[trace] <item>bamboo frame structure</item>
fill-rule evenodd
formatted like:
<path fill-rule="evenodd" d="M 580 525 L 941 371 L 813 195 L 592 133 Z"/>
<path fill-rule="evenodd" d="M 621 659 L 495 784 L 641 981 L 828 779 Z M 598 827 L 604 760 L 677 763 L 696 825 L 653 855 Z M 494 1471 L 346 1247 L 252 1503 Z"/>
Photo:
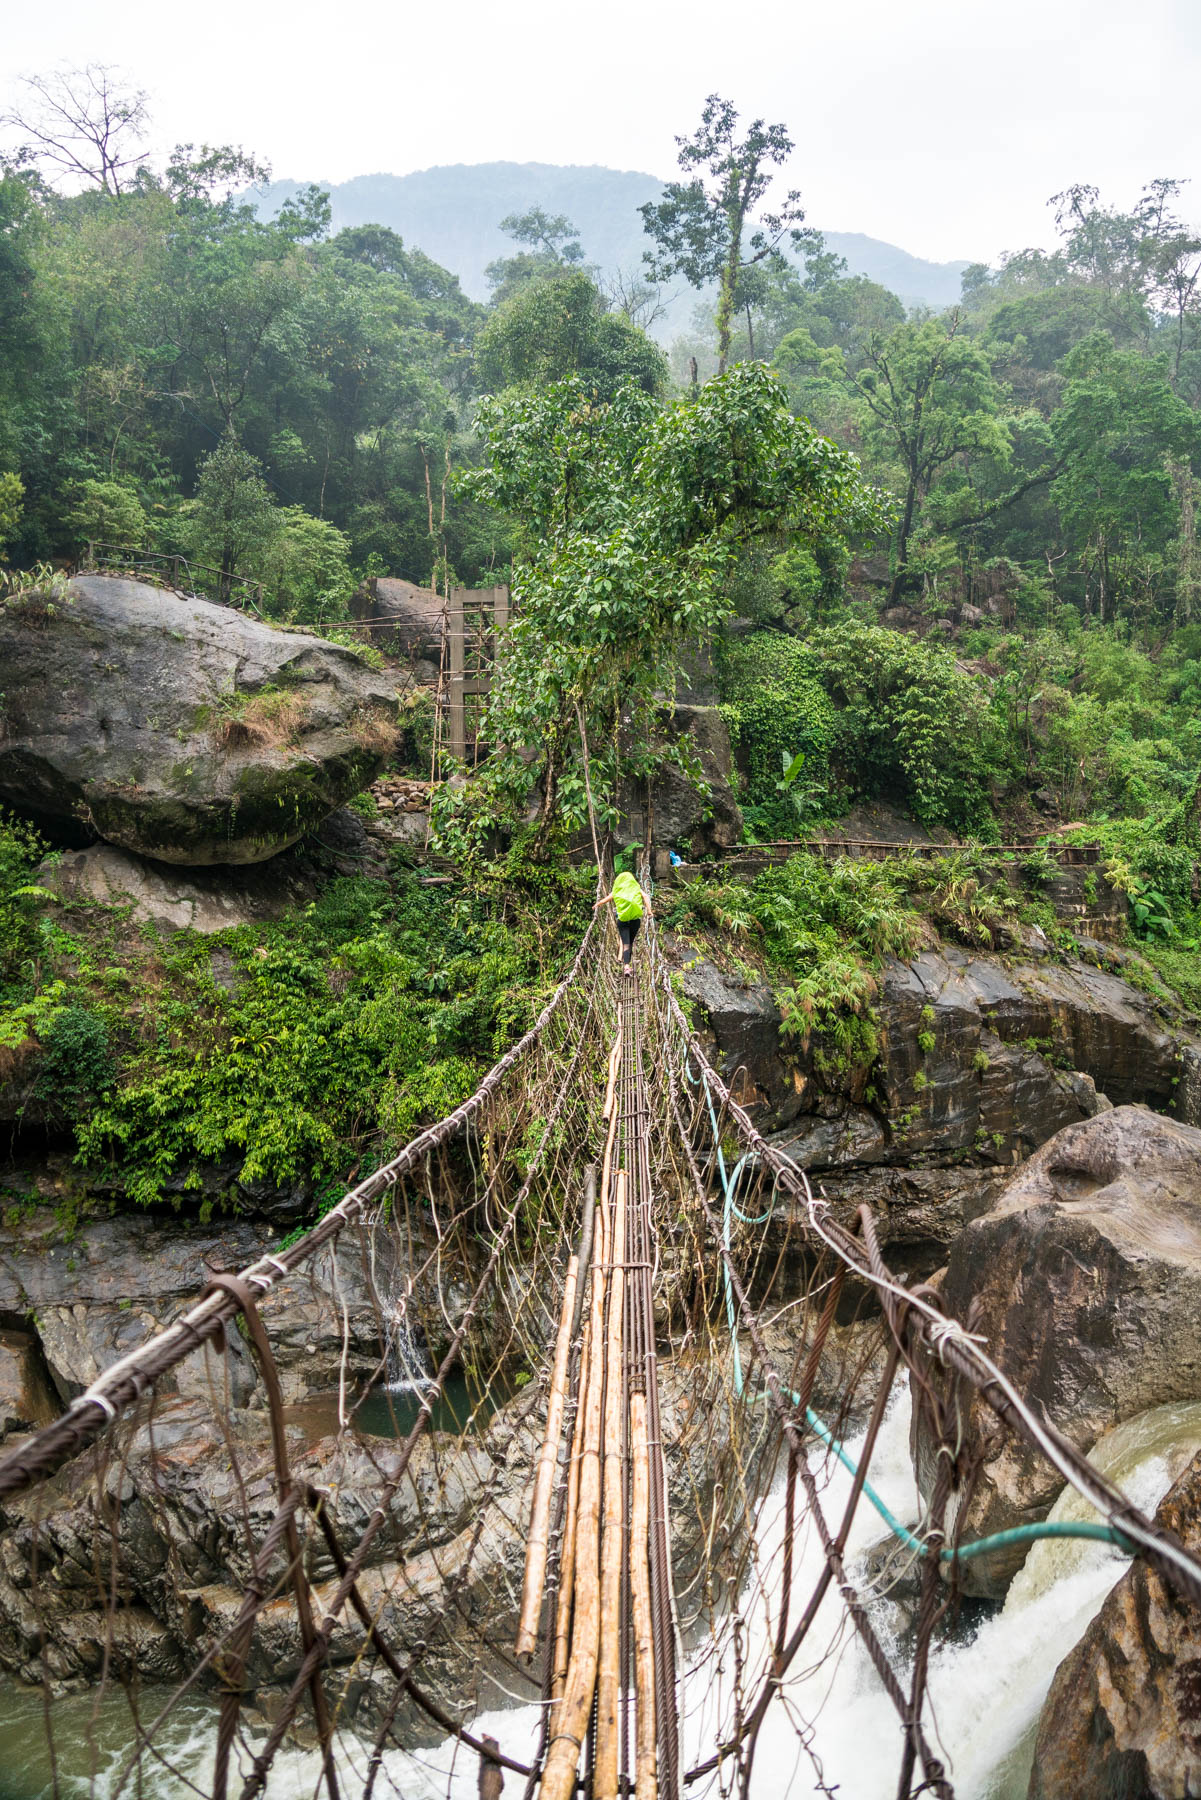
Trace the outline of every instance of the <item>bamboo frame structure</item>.
<path fill-rule="evenodd" d="M 636 1715 L 636 1767 L 635 1800 L 657 1800 L 658 1786 L 653 1630 L 648 1559 L 649 1519 L 649 1442 L 646 1394 L 634 1391 L 630 1397 L 631 1487 L 630 1548 L 629 1556 L 637 1702 Z"/>
<path fill-rule="evenodd" d="M 591 1350 L 587 1386 L 581 1404 L 583 1432 L 579 1465 L 573 1565 L 573 1599 L 570 1652 L 561 1697 L 552 1704 L 550 1736 L 540 1791 L 542 1800 L 568 1800 L 574 1795 L 578 1762 L 590 1719 L 596 1684 L 600 1631 L 601 1442 L 604 1392 L 604 1317 L 608 1283 L 604 1275 L 611 1256 L 607 1214 L 608 1158 L 597 1213 L 598 1240 L 593 1259 L 589 1334 Z"/>

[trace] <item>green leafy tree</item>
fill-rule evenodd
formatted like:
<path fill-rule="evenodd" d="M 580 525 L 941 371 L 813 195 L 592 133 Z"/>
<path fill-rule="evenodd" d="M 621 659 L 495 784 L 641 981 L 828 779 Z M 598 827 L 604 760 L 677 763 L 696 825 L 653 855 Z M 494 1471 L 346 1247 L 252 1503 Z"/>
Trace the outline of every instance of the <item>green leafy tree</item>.
<path fill-rule="evenodd" d="M 919 503 L 928 493 L 937 474 L 954 458 L 968 453 L 987 454 L 1004 465 L 1009 455 L 1009 436 L 1000 412 L 1001 396 L 983 350 L 965 335 L 959 313 L 944 318 L 905 322 L 887 336 L 871 340 L 857 384 L 866 404 L 866 434 L 868 443 L 900 466 L 903 498 L 893 546 L 893 596 L 898 597 L 911 580 L 906 559 Z"/>
<path fill-rule="evenodd" d="M 89 480 L 82 484 L 67 514 L 67 521 L 82 542 L 94 541 L 122 547 L 140 548 L 145 544 L 149 527 L 146 513 L 136 493 L 120 482 Z"/>
<path fill-rule="evenodd" d="M 497 259 L 488 265 L 485 272 L 496 303 L 508 299 L 530 281 L 572 268 L 585 269 L 584 254 L 577 229 L 565 215 L 549 215 L 539 206 L 523 214 L 511 214 L 501 221 L 500 229 L 523 247 L 514 255 Z"/>
<path fill-rule="evenodd" d="M 666 365 L 661 352 L 645 334 L 623 317 L 608 311 L 603 296 L 585 273 L 574 271 L 527 283 L 496 309 L 480 336 L 477 347 L 479 372 L 485 384 L 495 390 L 518 385 L 544 385 L 577 376 L 591 379 L 604 398 L 631 380 L 649 394 L 660 392 L 666 380 Z"/>
<path fill-rule="evenodd" d="M 988 720 L 979 688 L 958 670 L 952 653 L 940 645 L 920 642 L 902 633 L 848 619 L 815 634 L 812 643 L 823 686 L 837 709 L 837 727 L 831 753 L 852 792 L 900 800 L 920 820 L 979 830 L 988 817 Z"/>
<path fill-rule="evenodd" d="M 1051 492 L 1065 531 L 1082 555 L 1088 584 L 1086 603 L 1104 619 L 1122 600 L 1140 606 L 1151 605 L 1164 569 L 1162 559 L 1179 526 L 1180 511 L 1167 461 L 1169 454 L 1179 465 L 1196 466 L 1201 458 L 1201 426 L 1191 408 L 1173 392 L 1163 364 L 1115 347 L 1107 333 L 1095 332 L 1078 345 L 1065 360 L 1063 402 L 1050 423 L 1062 466 Z"/>
<path fill-rule="evenodd" d="M 219 569 L 222 598 L 228 598 L 232 578 L 260 561 L 277 530 L 276 510 L 262 475 L 261 466 L 229 433 L 201 464 L 195 498 L 185 520 L 181 535 L 187 552 L 197 561 Z"/>
<path fill-rule="evenodd" d="M 479 421 L 489 452 L 488 467 L 464 480 L 476 496 L 516 517 L 520 528 L 513 584 L 516 606 L 487 726 L 490 740 L 504 747 L 495 776 L 517 800 L 541 769 L 543 829 L 550 829 L 565 779 L 577 814 L 583 796 L 572 748 L 581 716 L 596 744 L 612 746 L 623 720 L 631 720 L 627 736 L 645 745 L 656 694 L 672 692 L 680 646 L 709 633 L 730 610 L 728 585 L 740 548 L 766 532 L 828 533 L 836 528 L 871 529 L 881 522 L 881 504 L 862 482 L 857 462 L 790 414 L 781 384 L 760 365 L 744 364 L 706 386 L 695 401 L 665 409 L 632 384 L 601 404 L 578 382 L 483 403 Z M 618 777 L 611 750 L 597 762 L 598 789 L 611 800 Z"/>
<path fill-rule="evenodd" d="M 0 473 L 0 557 L 6 544 L 12 539 L 20 522 L 25 494 L 24 486 L 18 475 L 10 471 Z"/>
<path fill-rule="evenodd" d="M 355 584 L 349 561 L 350 539 L 329 522 L 315 518 L 300 507 L 275 508 L 272 519 L 273 531 L 254 556 L 253 572 L 264 584 L 269 616 L 293 623 L 313 624 L 330 623 L 345 617 Z"/>
<path fill-rule="evenodd" d="M 661 201 L 647 203 L 639 209 L 656 249 L 643 253 L 651 279 L 662 282 L 680 273 L 694 288 L 718 283 L 716 326 L 719 375 L 727 369 L 740 280 L 746 284 L 748 269 L 780 256 L 780 245 L 786 238 L 798 249 L 807 244 L 817 248 L 818 234 L 801 228 L 804 215 L 798 190 L 790 190 L 777 212 L 759 210 L 772 182 L 772 169 L 785 161 L 794 147 L 785 125 L 753 120 L 741 141 L 735 136 L 739 116 L 732 104 L 713 93 L 705 102 L 700 126 L 690 138 L 677 138 L 679 166 L 692 179 L 666 185 Z"/>

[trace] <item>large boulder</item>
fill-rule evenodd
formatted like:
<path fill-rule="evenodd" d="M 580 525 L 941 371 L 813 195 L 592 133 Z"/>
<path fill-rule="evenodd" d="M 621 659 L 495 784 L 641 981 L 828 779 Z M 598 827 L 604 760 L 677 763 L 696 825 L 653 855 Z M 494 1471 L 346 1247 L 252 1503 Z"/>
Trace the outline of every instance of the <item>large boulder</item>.
<path fill-rule="evenodd" d="M 310 902 L 315 888 L 296 868 L 275 863 L 269 871 L 257 866 L 235 869 L 184 869 L 177 865 L 154 863 L 103 842 L 50 859 L 38 873 L 38 883 L 59 894 L 68 904 L 92 902 L 127 910 L 131 923 L 148 923 L 163 931 L 190 929 L 206 935 L 248 923 L 263 923 L 277 919 L 290 908 Z"/>
<path fill-rule="evenodd" d="M 903 962 L 886 963 L 878 1005 L 881 1045 L 878 1089 L 892 1119 L 905 1121 L 894 1137 L 892 1161 L 924 1153 L 975 1150 L 1006 1163 L 1027 1155 L 1056 1132 L 1094 1114 L 1108 1102 L 1169 1106 L 1175 1094 L 1188 1039 L 1168 1028 L 1147 996 L 1116 976 L 1078 961 L 1004 961 L 996 956 L 944 946 Z"/>
<path fill-rule="evenodd" d="M 742 841 L 743 821 L 731 784 L 733 768 L 728 728 L 717 706 L 679 703 L 661 715 L 657 728 L 662 747 L 680 746 L 698 761 L 709 792 L 701 793 L 676 765 L 665 761 L 658 766 L 651 784 L 651 834 L 655 842 L 697 854 L 713 849 L 732 849 Z"/>
<path fill-rule="evenodd" d="M 164 862 L 197 865 L 254 863 L 295 842 L 374 777 L 395 740 L 396 688 L 345 647 L 267 625 L 233 610 L 126 579 L 87 574 L 74 578 L 53 612 L 28 601 L 0 606 L 0 666 L 4 671 L 5 709 L 0 731 L 0 797 L 50 819 L 83 822 L 112 844 Z"/>
<path fill-rule="evenodd" d="M 1201 1399 L 1201 1131 L 1136 1107 L 1118 1107 L 1059 1132 L 1021 1168 L 993 1208 L 967 1225 L 951 1246 L 942 1292 L 949 1312 L 985 1337 L 989 1353 L 1033 1407 L 1085 1452 L 1112 1426 L 1163 1402 Z M 993 1412 L 975 1395 L 965 1401 L 961 1423 L 963 1466 L 980 1465 L 962 1530 L 971 1539 L 1043 1518 L 1063 1483 L 1054 1468 L 1023 1439 L 998 1432 Z M 966 1563 L 961 1574 L 968 1592 L 1001 1594 L 1025 1553 L 1020 1546 Z M 919 1484 L 927 1494 L 933 1486 L 937 1450 L 918 1421 L 914 1444 Z"/>
<path fill-rule="evenodd" d="M 1201 1611 L 1139 1558 L 1117 1583 L 1082 1638 L 1058 1668 L 1041 1715 L 1028 1800 L 1075 1800 L 1082 1796 L 1113 1796 L 1117 1800 L 1185 1800 L 1201 1792 Z M 1194 1553 L 1201 1552 L 1201 1457 L 1195 1457 L 1156 1512 L 1157 1522 L 1177 1535 Z"/>
<path fill-rule="evenodd" d="M 361 594 L 359 615 L 390 626 L 389 637 L 419 670 L 423 677 L 431 672 L 435 679 L 441 662 L 447 603 L 441 593 L 399 578 L 381 577 L 372 580 Z"/>

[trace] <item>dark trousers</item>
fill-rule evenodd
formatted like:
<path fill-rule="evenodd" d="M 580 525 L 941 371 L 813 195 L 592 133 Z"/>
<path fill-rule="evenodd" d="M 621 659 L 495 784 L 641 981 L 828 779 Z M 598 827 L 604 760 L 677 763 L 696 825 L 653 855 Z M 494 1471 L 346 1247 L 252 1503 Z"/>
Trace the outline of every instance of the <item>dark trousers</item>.
<path fill-rule="evenodd" d="M 642 923 L 641 917 L 630 921 L 617 920 L 617 925 L 622 948 L 622 966 L 630 966 L 633 945 Z"/>

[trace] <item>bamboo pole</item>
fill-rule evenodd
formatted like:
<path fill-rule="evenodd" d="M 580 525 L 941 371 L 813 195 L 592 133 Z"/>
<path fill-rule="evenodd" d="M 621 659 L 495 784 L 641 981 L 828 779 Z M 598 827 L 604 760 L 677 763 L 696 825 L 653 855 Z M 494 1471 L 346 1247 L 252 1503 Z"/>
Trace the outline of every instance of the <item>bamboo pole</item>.
<path fill-rule="evenodd" d="M 579 1467 L 573 1555 L 573 1605 L 570 1654 L 561 1696 L 552 1708 L 550 1737 L 540 1790 L 540 1800 L 573 1800 L 578 1762 L 588 1726 L 595 1691 L 600 1627 L 599 1551 L 600 1547 L 600 1457 L 604 1388 L 604 1314 L 606 1291 L 605 1271 L 610 1255 L 610 1237 L 606 1219 L 607 1149 L 605 1176 L 597 1212 L 597 1240 L 593 1257 L 589 1334 L 590 1348 L 587 1389 L 580 1398 L 583 1433 Z"/>
<path fill-rule="evenodd" d="M 627 1174 L 623 1169 L 616 1177 L 611 1240 L 612 1252 L 605 1359 L 606 1385 L 604 1433 L 600 1640 L 597 1692 L 596 1752 L 592 1800 L 617 1800 L 620 1727 L 620 1643 L 619 1624 L 624 1553 L 623 1410 L 624 1388 L 622 1372 L 624 1334 L 625 1236 Z"/>
<path fill-rule="evenodd" d="M 616 1037 L 609 1057 L 607 1083 L 602 1115 L 604 1121 L 609 1121 L 613 1111 L 616 1083 L 621 1061 L 622 1041 L 620 1031 Z"/>
<path fill-rule="evenodd" d="M 567 1505 L 560 1559 L 560 1579 L 556 1605 L 555 1638 L 552 1662 L 552 1701 L 555 1705 L 562 1699 L 570 1656 L 570 1627 L 574 1593 L 574 1565 L 579 1488 L 579 1472 L 582 1458 L 589 1362 L 589 1329 L 586 1323 L 580 1363 L 577 1414 L 568 1474 Z"/>
<path fill-rule="evenodd" d="M 635 1648 L 636 1726 L 635 1800 L 657 1800 L 657 1745 L 653 1632 L 648 1559 L 649 1525 L 649 1442 L 646 1395 L 637 1391 L 630 1397 L 630 1426 L 632 1465 L 630 1540 L 631 1596 Z"/>
<path fill-rule="evenodd" d="M 551 1496 L 562 1431 L 571 1336 L 578 1271 L 578 1257 L 573 1255 L 568 1262 L 548 1403 L 546 1427 L 536 1472 L 526 1555 L 522 1605 L 515 1648 L 517 1656 L 530 1655 L 535 1647 L 544 1589 L 548 1552 Z"/>

